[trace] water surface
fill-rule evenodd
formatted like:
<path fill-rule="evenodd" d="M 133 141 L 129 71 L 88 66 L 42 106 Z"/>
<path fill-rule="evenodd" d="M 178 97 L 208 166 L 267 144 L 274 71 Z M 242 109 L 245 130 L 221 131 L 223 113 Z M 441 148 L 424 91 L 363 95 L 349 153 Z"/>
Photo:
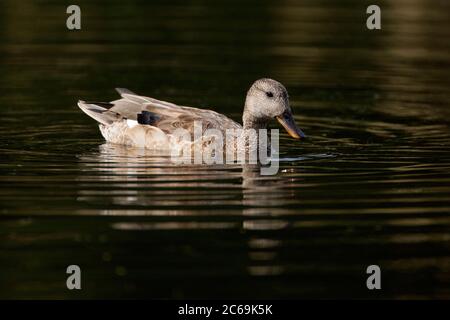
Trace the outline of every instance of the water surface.
<path fill-rule="evenodd" d="M 77 1 L 82 9 L 82 31 L 70 32 L 65 28 L 65 3 L 47 0 L 21 2 L 4 0 L 0 6 L 0 298 L 450 298 L 450 109 L 449 4 L 445 1 L 382 1 L 382 31 L 368 31 L 365 27 L 367 1 L 220 1 L 127 1 Z M 76 108 L 77 99 L 112 100 L 117 97 L 113 87 L 126 87 L 136 92 L 177 103 L 213 109 L 240 120 L 246 89 L 259 77 L 273 77 L 287 86 L 296 119 L 310 140 L 299 143 L 282 134 L 280 172 L 275 176 L 260 176 L 258 168 L 250 166 L 176 166 L 165 158 L 140 150 L 106 144 L 93 121 Z M 366 290 L 366 266 L 377 263 L 382 268 L 382 290 L 377 292 Z M 77 263 L 82 269 L 82 291 L 66 290 L 66 266 Z"/>

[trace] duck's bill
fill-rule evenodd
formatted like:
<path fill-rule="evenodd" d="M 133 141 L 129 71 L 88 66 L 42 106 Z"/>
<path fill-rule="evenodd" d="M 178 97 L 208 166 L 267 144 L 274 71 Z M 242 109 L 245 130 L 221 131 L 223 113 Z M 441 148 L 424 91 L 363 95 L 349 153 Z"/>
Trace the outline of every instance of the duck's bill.
<path fill-rule="evenodd" d="M 283 126 L 290 136 L 296 139 L 302 139 L 306 138 L 306 136 L 303 132 L 296 124 L 294 119 L 293 118 L 292 114 L 284 114 L 276 117 L 279 123 Z"/>

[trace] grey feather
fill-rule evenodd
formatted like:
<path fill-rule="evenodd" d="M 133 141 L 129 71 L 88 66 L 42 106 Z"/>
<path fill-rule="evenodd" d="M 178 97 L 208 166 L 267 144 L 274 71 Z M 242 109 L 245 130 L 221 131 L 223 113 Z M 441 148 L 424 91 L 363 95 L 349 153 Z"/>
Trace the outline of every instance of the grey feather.
<path fill-rule="evenodd" d="M 171 133 L 180 128 L 184 128 L 193 134 L 194 125 L 194 121 L 201 121 L 204 129 L 213 128 L 221 129 L 232 128 L 237 129 L 242 127 L 239 124 L 225 116 L 214 111 L 182 106 L 148 97 L 138 95 L 125 88 L 116 88 L 117 92 L 121 95 L 122 99 L 115 100 L 109 103 L 89 104 L 80 101 L 79 106 L 84 112 L 99 122 L 105 124 L 111 124 L 112 122 L 124 119 L 137 120 L 137 115 L 143 111 L 150 111 L 158 121 L 153 125 L 167 133 Z"/>
<path fill-rule="evenodd" d="M 119 121 L 122 117 L 118 114 L 98 105 L 88 103 L 84 101 L 80 100 L 79 102 L 78 100 L 78 105 L 82 111 L 100 123 L 104 124 L 105 125 L 109 125 L 115 122 L 115 121 Z"/>
<path fill-rule="evenodd" d="M 125 94 L 137 95 L 135 93 L 125 88 L 115 88 L 115 89 L 120 95 Z"/>

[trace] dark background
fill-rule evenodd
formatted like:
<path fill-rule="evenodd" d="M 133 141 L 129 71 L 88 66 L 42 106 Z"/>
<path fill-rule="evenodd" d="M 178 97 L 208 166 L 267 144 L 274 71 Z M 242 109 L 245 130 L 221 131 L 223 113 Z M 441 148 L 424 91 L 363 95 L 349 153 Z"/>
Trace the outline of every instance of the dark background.
<path fill-rule="evenodd" d="M 0 1 L 0 298 L 450 298 L 450 211 L 449 2 L 417 0 L 376 1 L 382 12 L 382 30 L 370 31 L 366 27 L 368 1 L 117 1 Z M 77 99 L 115 100 L 114 87 L 126 87 L 139 93 L 181 104 L 214 109 L 240 121 L 245 94 L 252 82 L 262 76 L 277 79 L 287 87 L 296 119 L 310 139 L 301 144 L 282 134 L 280 172 L 274 177 L 260 177 L 257 169 L 238 166 L 178 166 L 144 151 L 105 144 L 95 123 L 76 107 Z M 67 265 L 78 264 L 82 270 L 82 291 L 68 291 L 65 286 Z M 377 263 L 382 269 L 382 291 L 366 290 L 366 266 Z M 78 3 L 82 13 L 82 31 L 69 31 L 66 27 L 66 6 Z"/>

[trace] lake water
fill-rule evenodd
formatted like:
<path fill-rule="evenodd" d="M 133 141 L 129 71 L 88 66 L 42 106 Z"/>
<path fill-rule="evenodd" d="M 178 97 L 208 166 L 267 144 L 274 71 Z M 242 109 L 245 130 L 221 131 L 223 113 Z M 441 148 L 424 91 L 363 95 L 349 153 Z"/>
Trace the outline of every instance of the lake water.
<path fill-rule="evenodd" d="M 107 1 L 76 0 L 82 11 L 82 31 L 66 30 L 66 2 L 53 0 L 27 1 L 2 0 L 0 12 L 0 298 L 450 298 L 450 3 L 446 1 L 397 0 L 376 2 L 382 8 L 382 31 L 368 31 L 365 25 L 367 1 L 196 1 Z M 287 87 L 297 122 L 310 139 L 301 143 L 282 133 L 280 172 L 274 176 L 260 176 L 257 168 L 245 166 L 177 166 L 149 152 L 105 144 L 94 121 L 78 110 L 76 100 L 116 100 L 115 87 L 125 87 L 138 93 L 181 104 L 212 109 L 240 120 L 246 91 L 252 82 L 262 76 L 277 79 Z M 366 287 L 366 266 L 378 264 L 382 272 L 382 291 L 369 291 Z M 74 264 L 82 268 L 82 291 L 66 289 L 66 266 Z"/>

